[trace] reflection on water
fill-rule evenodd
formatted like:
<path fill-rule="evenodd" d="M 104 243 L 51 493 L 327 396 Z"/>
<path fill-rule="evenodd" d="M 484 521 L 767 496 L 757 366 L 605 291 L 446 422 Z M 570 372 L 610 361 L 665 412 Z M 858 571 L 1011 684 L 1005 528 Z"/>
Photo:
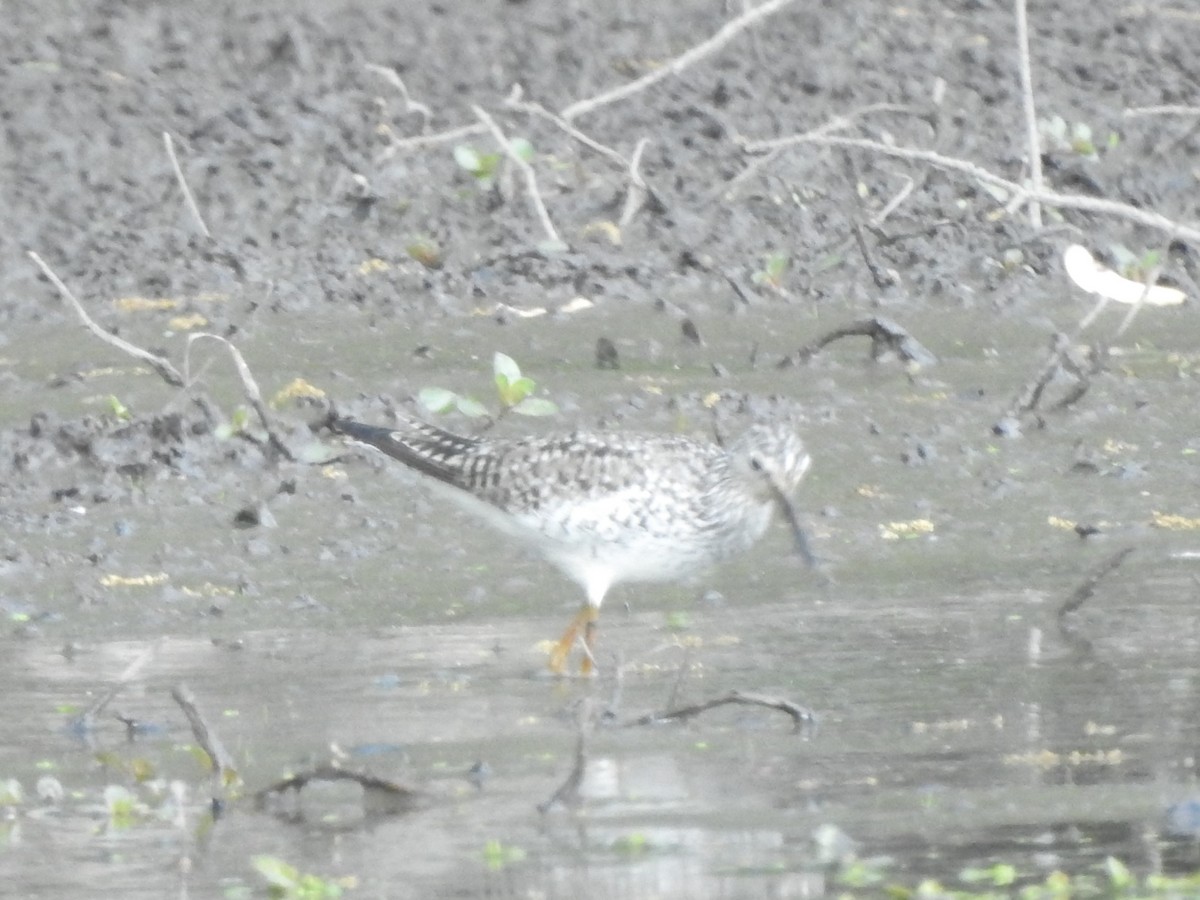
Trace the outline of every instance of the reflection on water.
<path fill-rule="evenodd" d="M 677 699 L 689 703 L 735 689 L 768 690 L 814 706 L 822 718 L 816 733 L 797 737 L 787 716 L 761 708 L 727 706 L 682 725 L 598 728 L 590 737 L 578 808 L 537 812 L 571 769 L 576 739 L 575 704 L 590 693 L 604 706 L 613 698 L 612 665 L 597 683 L 555 681 L 538 675 L 546 618 L 341 634 L 315 631 L 250 632 L 238 650 L 200 639 L 86 645 L 72 660 L 40 643 L 14 644 L 0 662 L 3 696 L 0 776 L 17 778 L 28 795 L 0 830 L 7 883 L 49 885 L 66 897 L 102 879 L 134 896 L 162 896 L 184 883 L 192 896 L 211 896 L 236 883 L 257 884 L 250 857 L 270 854 L 326 877 L 356 875 L 368 897 L 402 883 L 413 897 L 486 891 L 499 896 L 819 897 L 839 860 L 864 859 L 895 878 L 952 877 L 965 866 L 1010 862 L 1026 875 L 1081 868 L 1112 853 L 1138 867 L 1196 865 L 1189 840 L 1166 838 L 1168 806 L 1193 795 L 1198 693 L 1195 614 L 1183 584 L 1145 580 L 1154 606 L 1114 613 L 1084 656 L 1043 626 L 1043 598 L 995 592 L 921 598 L 920 604 L 833 594 L 818 604 L 797 602 L 695 609 L 688 654 L 656 652 L 669 637 L 658 614 L 608 616 L 605 641 L 625 654 L 618 724 Z M 187 747 L 192 738 L 167 693 L 180 680 L 191 686 L 254 789 L 330 753 L 429 792 L 429 807 L 404 816 L 323 822 L 321 812 L 289 822 L 237 802 L 212 828 L 203 828 L 206 780 Z M 67 727 L 73 710 L 86 705 L 149 650 L 150 657 L 112 704 L 122 715 L 160 726 L 129 741 L 122 725 L 102 716 L 84 741 Z M 185 828 L 173 827 L 155 790 L 134 778 L 140 765 L 147 777 L 182 780 L 190 792 Z M 100 793 L 109 783 L 129 786 L 147 809 L 115 828 Z M 68 793 L 49 806 L 31 795 L 41 773 L 52 772 Z M 684 659 L 690 671 L 680 679 L 672 668 Z M 482 761 L 487 777 L 468 775 Z"/>

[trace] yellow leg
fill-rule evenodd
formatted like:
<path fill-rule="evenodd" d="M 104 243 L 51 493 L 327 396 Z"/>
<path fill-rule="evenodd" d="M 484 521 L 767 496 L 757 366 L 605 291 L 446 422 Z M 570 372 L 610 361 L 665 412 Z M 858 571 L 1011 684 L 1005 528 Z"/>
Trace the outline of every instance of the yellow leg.
<path fill-rule="evenodd" d="M 596 621 L 599 615 L 599 609 L 591 604 L 584 603 L 567 628 L 551 652 L 548 663 L 550 670 L 560 675 L 564 672 L 569 655 L 575 644 L 580 631 L 582 628 L 585 657 L 580 666 L 580 673 L 586 675 L 591 674 L 593 667 L 593 659 L 592 650 L 595 638 Z"/>

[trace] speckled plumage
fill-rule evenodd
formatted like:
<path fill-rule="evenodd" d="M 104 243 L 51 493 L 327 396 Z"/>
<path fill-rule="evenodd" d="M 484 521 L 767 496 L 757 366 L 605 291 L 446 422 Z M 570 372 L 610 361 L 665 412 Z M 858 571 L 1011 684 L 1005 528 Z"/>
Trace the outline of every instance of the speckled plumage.
<path fill-rule="evenodd" d="M 810 459 L 794 429 L 786 423 L 753 426 L 726 447 L 681 436 L 578 432 L 557 436 L 508 439 L 460 436 L 415 419 L 404 418 L 392 429 L 337 419 L 332 427 L 356 441 L 368 444 L 451 489 L 448 495 L 496 526 L 524 540 L 584 588 L 587 603 L 576 624 L 591 624 L 609 588 L 616 582 L 676 580 L 743 551 L 763 535 L 777 507 L 795 524 L 787 499 L 809 466 Z"/>

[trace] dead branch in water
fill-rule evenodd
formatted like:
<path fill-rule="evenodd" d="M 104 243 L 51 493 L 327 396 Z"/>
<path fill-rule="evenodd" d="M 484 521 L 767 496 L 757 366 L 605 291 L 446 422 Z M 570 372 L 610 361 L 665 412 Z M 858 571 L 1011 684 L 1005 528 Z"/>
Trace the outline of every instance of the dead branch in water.
<path fill-rule="evenodd" d="M 632 727 L 672 720 L 683 721 L 715 708 L 731 704 L 759 706 L 777 710 L 785 713 L 793 719 L 794 731 L 799 732 L 815 727 L 816 717 L 813 711 L 788 699 L 774 696 L 734 690 L 725 695 L 693 705 L 660 712 L 649 713 L 629 723 Z"/>
<path fill-rule="evenodd" d="M 889 353 L 894 354 L 904 361 L 923 366 L 935 365 L 938 359 L 895 321 L 885 317 L 873 316 L 833 330 L 817 340 L 800 348 L 779 361 L 776 368 L 786 368 L 807 362 L 827 345 L 838 339 L 855 336 L 865 336 L 871 339 L 871 358 L 875 361 L 881 360 Z"/>
<path fill-rule="evenodd" d="M 171 696 L 180 707 L 188 720 L 197 743 L 209 758 L 212 769 L 212 789 L 211 804 L 214 815 L 219 815 L 225 804 L 229 787 L 239 784 L 241 780 L 232 757 L 197 706 L 193 692 L 184 684 L 178 684 L 171 689 Z"/>

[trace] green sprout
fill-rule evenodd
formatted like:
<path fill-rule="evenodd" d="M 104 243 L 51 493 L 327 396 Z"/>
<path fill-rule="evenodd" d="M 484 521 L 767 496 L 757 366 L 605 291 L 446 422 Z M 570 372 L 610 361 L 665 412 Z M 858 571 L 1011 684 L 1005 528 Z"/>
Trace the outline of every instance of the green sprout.
<path fill-rule="evenodd" d="M 342 897 L 344 888 L 354 886 L 356 879 L 352 878 L 332 880 L 309 874 L 302 874 L 294 867 L 276 857 L 265 855 L 259 855 L 252 858 L 253 866 L 267 882 L 271 896 L 291 900 L 329 900 Z"/>
<path fill-rule="evenodd" d="M 124 421 L 130 421 L 133 417 L 131 412 L 116 395 L 110 395 L 107 399 L 110 412 L 119 420 Z"/>
<path fill-rule="evenodd" d="M 756 285 L 764 286 L 776 291 L 781 291 L 783 287 L 783 281 L 790 264 L 790 258 L 787 254 L 780 252 L 775 252 L 765 256 L 763 268 L 752 275 L 751 279 Z"/>
<path fill-rule="evenodd" d="M 488 189 L 492 186 L 504 156 L 503 152 L 483 153 L 471 145 L 461 144 L 455 146 L 453 152 L 456 163 L 475 178 L 481 188 Z M 535 154 L 533 146 L 526 138 L 519 137 L 509 140 L 509 148 L 518 157 L 526 162 L 531 162 Z"/>
<path fill-rule="evenodd" d="M 495 352 L 493 360 L 493 379 L 501 410 L 493 417 L 485 405 L 472 398 L 441 387 L 425 387 L 419 392 L 418 399 L 422 406 L 434 413 L 443 413 L 455 410 L 471 418 L 491 418 L 494 422 L 510 412 L 528 416 L 548 416 L 558 413 L 558 406 L 548 399 L 531 396 L 536 388 L 536 383 L 522 373 L 516 361 L 503 353 Z"/>

